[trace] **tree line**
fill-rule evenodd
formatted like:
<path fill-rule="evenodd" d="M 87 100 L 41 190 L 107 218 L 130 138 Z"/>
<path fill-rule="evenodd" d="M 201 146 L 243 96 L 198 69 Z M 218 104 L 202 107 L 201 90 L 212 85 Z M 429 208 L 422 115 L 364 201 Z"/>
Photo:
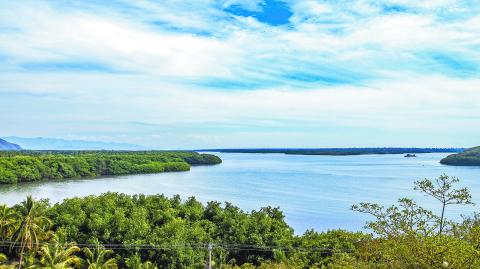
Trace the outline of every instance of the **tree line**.
<path fill-rule="evenodd" d="M 388 207 L 370 203 L 362 203 L 351 207 L 354 211 L 369 214 L 372 220 L 367 223 L 368 232 L 352 232 L 341 230 L 322 232 L 308 230 L 302 235 L 295 235 L 293 229 L 285 222 L 283 213 L 277 208 L 268 207 L 246 212 L 229 203 L 210 202 L 204 205 L 192 197 L 183 201 L 178 195 L 171 198 L 160 195 L 129 195 L 114 193 L 68 199 L 54 205 L 45 200 L 35 200 L 29 197 L 23 202 L 12 207 L 0 206 L 0 254 L 0 268 L 201 268 L 205 268 L 208 255 L 207 244 L 212 244 L 212 268 L 230 269 L 235 268 L 296 268 L 365 269 L 382 268 L 405 269 L 454 268 L 463 269 L 480 267 L 480 214 L 475 214 L 458 223 L 445 218 L 450 205 L 472 204 L 468 189 L 455 189 L 458 179 L 443 175 L 434 180 L 420 180 L 415 183 L 415 188 L 437 200 L 441 214 L 437 214 L 406 198 L 399 199 L 399 204 Z"/>
<path fill-rule="evenodd" d="M 125 151 L 121 152 L 115 151 L 24 151 L 14 152 L 10 151 L 8 152 L 0 152 L 0 183 L 6 184 L 44 180 L 84 178 L 113 175 L 156 173 L 176 171 L 188 171 L 191 165 L 208 165 L 221 163 L 221 159 L 214 155 L 208 154 L 200 154 L 196 152 L 182 152 L 148 151 L 139 152 L 133 151 Z"/>
<path fill-rule="evenodd" d="M 391 148 L 385 147 L 383 148 L 259 148 L 223 149 L 210 149 L 206 151 L 215 152 L 238 153 L 279 153 L 295 155 L 328 155 L 339 156 L 356 155 L 379 154 L 396 154 L 419 153 L 444 153 L 449 152 L 456 153 L 464 150 L 461 148 Z"/>
<path fill-rule="evenodd" d="M 475 147 L 466 150 L 462 152 L 456 154 L 452 154 L 444 158 L 439 162 L 446 165 L 461 166 L 480 166 L 480 147 Z"/>

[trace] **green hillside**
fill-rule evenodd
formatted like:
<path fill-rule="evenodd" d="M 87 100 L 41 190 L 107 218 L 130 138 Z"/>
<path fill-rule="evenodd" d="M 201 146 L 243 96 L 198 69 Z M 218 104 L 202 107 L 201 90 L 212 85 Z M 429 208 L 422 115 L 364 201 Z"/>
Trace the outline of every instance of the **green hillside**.
<path fill-rule="evenodd" d="M 450 155 L 440 161 L 441 163 L 446 165 L 463 166 L 480 166 L 480 146 L 468 149 L 463 152 L 455 154 Z"/>

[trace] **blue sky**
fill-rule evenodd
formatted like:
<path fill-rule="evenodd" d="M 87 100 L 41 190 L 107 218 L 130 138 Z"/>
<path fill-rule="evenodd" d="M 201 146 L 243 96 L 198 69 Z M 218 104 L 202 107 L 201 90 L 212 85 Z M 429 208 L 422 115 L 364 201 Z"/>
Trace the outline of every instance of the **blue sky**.
<path fill-rule="evenodd" d="M 480 6 L 477 1 L 430 0 L 424 1 L 398 0 L 375 1 L 371 0 L 331 1 L 310 0 L 298 1 L 267 0 L 127 1 L 1 1 L 0 9 L 0 136 L 50 137 L 134 143 L 159 148 L 282 147 L 472 146 L 479 145 L 480 119 Z"/>

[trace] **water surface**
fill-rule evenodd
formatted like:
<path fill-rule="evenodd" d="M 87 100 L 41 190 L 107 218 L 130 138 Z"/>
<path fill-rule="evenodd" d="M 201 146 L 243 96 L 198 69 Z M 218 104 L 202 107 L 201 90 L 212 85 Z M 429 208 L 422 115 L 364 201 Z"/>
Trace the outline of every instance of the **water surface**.
<path fill-rule="evenodd" d="M 299 233 L 311 228 L 322 230 L 341 228 L 352 230 L 361 230 L 367 217 L 349 209 L 351 205 L 363 201 L 374 202 L 387 205 L 394 203 L 400 196 L 414 198 L 431 209 L 437 209 L 435 201 L 412 190 L 413 181 L 427 177 L 432 178 L 444 173 L 462 178 L 462 186 L 467 186 L 471 191 L 475 201 L 480 203 L 480 168 L 472 167 L 453 167 L 439 164 L 439 160 L 448 154 L 441 153 L 417 154 L 418 158 L 405 158 L 401 155 L 322 156 L 312 156 L 271 154 L 218 153 L 224 163 L 214 166 L 195 166 L 188 172 L 122 176 L 92 179 L 45 182 L 0 186 L 0 203 L 14 204 L 23 200 L 27 194 L 39 198 L 48 198 L 54 203 L 70 197 L 97 194 L 109 191 L 133 194 L 139 193 L 150 194 L 162 193 L 168 196 L 179 194 L 184 198 L 194 196 L 203 202 L 213 200 L 231 202 L 245 210 L 258 209 L 263 206 L 279 206 L 285 214 L 287 222 Z M 458 218 L 460 214 L 468 214 L 475 210 L 479 211 L 477 206 L 453 207 L 447 213 L 447 217 Z"/>

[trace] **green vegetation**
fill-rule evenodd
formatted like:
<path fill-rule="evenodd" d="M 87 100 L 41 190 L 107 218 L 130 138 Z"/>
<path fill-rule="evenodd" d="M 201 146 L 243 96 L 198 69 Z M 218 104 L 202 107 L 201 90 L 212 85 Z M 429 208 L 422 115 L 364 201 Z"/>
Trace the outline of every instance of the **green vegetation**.
<path fill-rule="evenodd" d="M 402 198 L 398 204 L 386 208 L 377 204 L 363 203 L 353 206 L 353 210 L 371 215 L 372 219 L 366 226 L 372 233 L 358 233 L 336 230 L 321 233 L 310 230 L 299 236 L 294 235 L 293 230 L 285 223 L 283 214 L 278 208 L 266 207 L 257 211 L 245 212 L 229 203 L 210 202 L 205 205 L 192 198 L 183 201 L 177 196 L 170 198 L 159 195 L 148 196 L 138 195 L 132 196 L 114 193 L 68 199 L 52 206 L 46 200 L 36 201 L 28 197 L 26 201 L 12 207 L 0 206 L 0 252 L 7 255 L 0 255 L 0 268 L 189 268 L 204 268 L 208 257 L 207 244 L 213 243 L 212 258 L 213 268 L 275 269 L 290 268 L 363 269 L 415 269 L 448 268 L 457 269 L 480 268 L 480 214 L 476 214 L 457 223 L 444 217 L 450 205 L 470 204 L 470 193 L 465 189 L 454 189 L 457 179 L 443 175 L 434 180 L 425 179 L 415 183 L 415 188 L 439 201 L 440 216 L 422 207 L 410 199 Z"/>
<path fill-rule="evenodd" d="M 202 151 L 233 153 L 278 153 L 296 155 L 331 155 L 338 156 L 355 155 L 378 154 L 391 154 L 424 153 L 453 152 L 459 152 L 463 149 L 453 148 L 316 148 L 318 149 L 312 148 L 259 148 L 255 149 L 217 149 L 204 150 Z"/>
<path fill-rule="evenodd" d="M 6 151 L 0 153 L 0 184 L 46 180 L 80 178 L 87 178 L 100 176 L 113 175 L 156 173 L 178 171 L 188 171 L 191 165 L 208 165 L 221 163 L 221 159 L 214 155 L 208 154 L 201 154 L 194 152 L 182 152 L 148 151 L 143 152 L 131 151 L 63 151 Z"/>
<path fill-rule="evenodd" d="M 471 148 L 459 153 L 450 155 L 440 161 L 441 163 L 446 165 L 461 166 L 480 166 L 480 147 L 473 147 L 475 148 Z"/>

